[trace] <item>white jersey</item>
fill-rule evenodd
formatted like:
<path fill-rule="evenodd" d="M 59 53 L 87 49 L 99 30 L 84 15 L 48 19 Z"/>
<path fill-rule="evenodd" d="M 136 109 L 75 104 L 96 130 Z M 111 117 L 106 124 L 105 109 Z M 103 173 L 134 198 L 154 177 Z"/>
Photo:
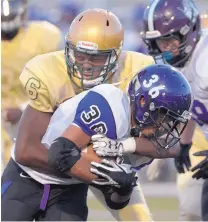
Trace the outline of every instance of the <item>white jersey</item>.
<path fill-rule="evenodd" d="M 208 33 L 204 33 L 201 38 L 197 45 L 191 58 L 189 62 L 187 62 L 187 66 L 186 66 L 182 69 L 181 70 L 191 85 L 194 96 L 194 100 L 192 109 L 193 117 L 196 121 L 201 127 L 202 128 L 205 135 L 208 136 Z"/>
<path fill-rule="evenodd" d="M 42 141 L 42 142 L 48 150 L 56 138 L 60 137 L 67 127 L 72 124 L 81 128 L 87 135 L 91 136 L 97 133 L 102 133 L 112 139 L 121 139 L 129 136 L 131 124 L 130 117 L 130 106 L 128 98 L 121 90 L 110 84 L 102 84 L 80 94 L 66 101 L 60 105 L 53 115 Z M 63 178 L 47 174 L 19 164 L 20 167 L 35 180 L 43 184 L 71 184 L 80 183 L 82 182 L 74 178 Z M 133 165 L 139 169 L 145 165 L 150 163 L 150 158 L 136 156 L 139 159 L 131 158 Z M 14 160 L 14 150 L 12 156 Z"/>

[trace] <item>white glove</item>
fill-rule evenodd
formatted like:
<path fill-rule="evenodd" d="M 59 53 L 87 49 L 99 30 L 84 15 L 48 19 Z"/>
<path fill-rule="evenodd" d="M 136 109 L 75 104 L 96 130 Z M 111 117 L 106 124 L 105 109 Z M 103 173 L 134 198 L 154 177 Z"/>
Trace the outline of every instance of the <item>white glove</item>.
<path fill-rule="evenodd" d="M 109 185 L 119 187 L 124 187 L 135 186 L 136 184 L 137 177 L 135 175 L 135 171 L 134 173 L 131 169 L 131 165 L 127 164 L 118 164 L 113 161 L 109 161 L 109 160 L 104 159 L 99 163 L 95 162 L 91 162 L 92 168 L 90 168 L 90 171 L 94 174 L 95 174 L 100 177 L 99 178 L 92 181 L 92 184 L 101 185 Z"/>
<path fill-rule="evenodd" d="M 132 137 L 126 139 L 114 140 L 107 138 L 105 135 L 99 134 L 91 136 L 91 139 L 93 143 L 93 148 L 97 155 L 102 156 L 107 156 L 112 157 L 117 156 L 121 156 L 126 153 L 131 153 L 135 152 L 136 148 L 136 143 L 134 138 Z"/>

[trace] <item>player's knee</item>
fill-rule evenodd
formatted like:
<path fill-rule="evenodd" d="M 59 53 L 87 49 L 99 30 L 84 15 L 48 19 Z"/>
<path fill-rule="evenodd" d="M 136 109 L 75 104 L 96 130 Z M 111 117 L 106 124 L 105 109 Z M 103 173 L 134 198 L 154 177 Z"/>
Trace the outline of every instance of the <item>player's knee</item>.
<path fill-rule="evenodd" d="M 71 141 L 66 138 L 62 137 L 58 137 L 60 138 L 55 139 L 53 143 L 51 145 L 49 150 L 48 157 L 49 166 L 55 170 L 62 172 L 65 172 L 71 169 L 75 163 L 79 160 L 81 156 L 81 152 L 77 146 Z"/>

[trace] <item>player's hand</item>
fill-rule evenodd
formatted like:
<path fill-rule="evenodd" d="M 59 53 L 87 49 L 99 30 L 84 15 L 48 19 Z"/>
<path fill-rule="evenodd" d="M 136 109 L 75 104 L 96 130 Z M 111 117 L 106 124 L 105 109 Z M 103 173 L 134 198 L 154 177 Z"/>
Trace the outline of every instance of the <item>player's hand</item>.
<path fill-rule="evenodd" d="M 193 155 L 198 156 L 203 156 L 206 158 L 202 161 L 190 170 L 193 172 L 195 173 L 192 175 L 192 178 L 200 179 L 200 178 L 204 179 L 208 179 L 208 150 L 204 150 L 206 151 L 201 151 L 193 154 Z"/>
<path fill-rule="evenodd" d="M 106 156 L 110 157 L 121 156 L 125 153 L 132 153 L 135 151 L 136 147 L 136 143 L 133 137 L 125 139 L 115 140 L 110 139 L 106 137 L 107 136 L 100 134 L 96 134 L 98 135 L 93 135 L 91 138 L 93 144 L 93 148 L 97 155 L 100 156 Z"/>
<path fill-rule="evenodd" d="M 22 114 L 22 110 L 18 108 L 5 108 L 7 109 L 3 109 L 2 112 L 2 117 L 5 122 L 10 122 L 12 124 L 16 124 L 20 119 Z"/>
<path fill-rule="evenodd" d="M 180 150 L 176 158 L 175 159 L 175 166 L 179 174 L 180 173 L 185 173 L 185 166 L 187 170 L 189 170 L 191 166 L 191 163 L 189 155 L 189 151 L 192 145 L 193 144 L 180 144 Z"/>
<path fill-rule="evenodd" d="M 93 166 L 90 170 L 93 174 L 96 174 L 99 178 L 92 181 L 92 184 L 101 185 L 103 186 L 108 185 L 117 187 L 121 188 L 122 187 L 134 187 L 136 184 L 137 177 L 135 175 L 135 171 L 134 173 L 131 169 L 131 165 L 125 164 L 118 164 L 113 161 L 109 161 L 109 160 L 104 159 L 99 163 L 95 162 L 91 162 L 92 167 Z"/>
<path fill-rule="evenodd" d="M 108 138 L 104 135 L 100 134 L 96 134 L 91 137 L 91 139 L 93 143 L 93 148 L 97 155 L 100 156 L 110 156 L 108 157 L 122 156 L 122 152 L 123 146 L 122 142 L 118 140 L 113 140 Z"/>

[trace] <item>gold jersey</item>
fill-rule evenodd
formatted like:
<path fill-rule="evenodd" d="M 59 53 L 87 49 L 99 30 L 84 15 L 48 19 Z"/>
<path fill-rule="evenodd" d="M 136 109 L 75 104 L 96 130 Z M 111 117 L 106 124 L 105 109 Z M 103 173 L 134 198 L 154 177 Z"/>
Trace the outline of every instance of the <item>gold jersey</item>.
<path fill-rule="evenodd" d="M 27 93 L 30 100 L 29 103 L 31 107 L 40 111 L 47 112 L 52 112 L 65 100 L 72 97 L 79 92 L 74 90 L 75 89 L 68 75 L 67 71 L 67 67 L 65 62 L 64 51 L 59 51 L 41 55 L 36 57 L 27 63 L 20 77 L 20 80 Z M 117 72 L 113 76 L 109 83 L 116 83 L 116 85 L 124 91 L 125 91 L 131 78 L 140 70 L 146 66 L 153 64 L 154 62 L 153 58 L 149 56 L 139 53 L 129 51 L 125 52 L 122 52 L 119 62 Z"/>
<path fill-rule="evenodd" d="M 16 107 L 27 100 L 27 98 L 19 80 L 19 77 L 26 63 L 31 59 L 37 55 L 49 52 L 56 51 L 60 43 L 61 38 L 61 34 L 58 28 L 50 23 L 45 21 L 41 21 L 37 22 L 36 21 L 28 22 L 27 27 L 21 29 L 15 37 L 10 41 L 1 40 L 1 45 L 2 49 L 1 50 L 2 64 L 1 68 L 2 94 L 2 108 L 12 107 Z"/>
<path fill-rule="evenodd" d="M 57 27 L 48 22 L 44 21 L 32 21 L 28 22 L 26 27 L 20 29 L 17 35 L 11 41 L 1 40 L 1 56 L 2 60 L 1 67 L 1 103 L 2 109 L 9 108 L 19 107 L 28 100 L 26 93 L 19 80 L 19 77 L 25 65 L 29 60 L 38 55 L 49 52 L 55 51 L 58 49 L 61 39 L 61 33 Z M 6 123 L 2 122 L 3 125 L 2 130 L 2 147 L 4 158 L 4 163 L 6 164 L 10 156 L 10 148 L 13 142 L 11 141 L 10 137 L 15 137 L 8 134 L 14 126 L 7 122 Z"/>

